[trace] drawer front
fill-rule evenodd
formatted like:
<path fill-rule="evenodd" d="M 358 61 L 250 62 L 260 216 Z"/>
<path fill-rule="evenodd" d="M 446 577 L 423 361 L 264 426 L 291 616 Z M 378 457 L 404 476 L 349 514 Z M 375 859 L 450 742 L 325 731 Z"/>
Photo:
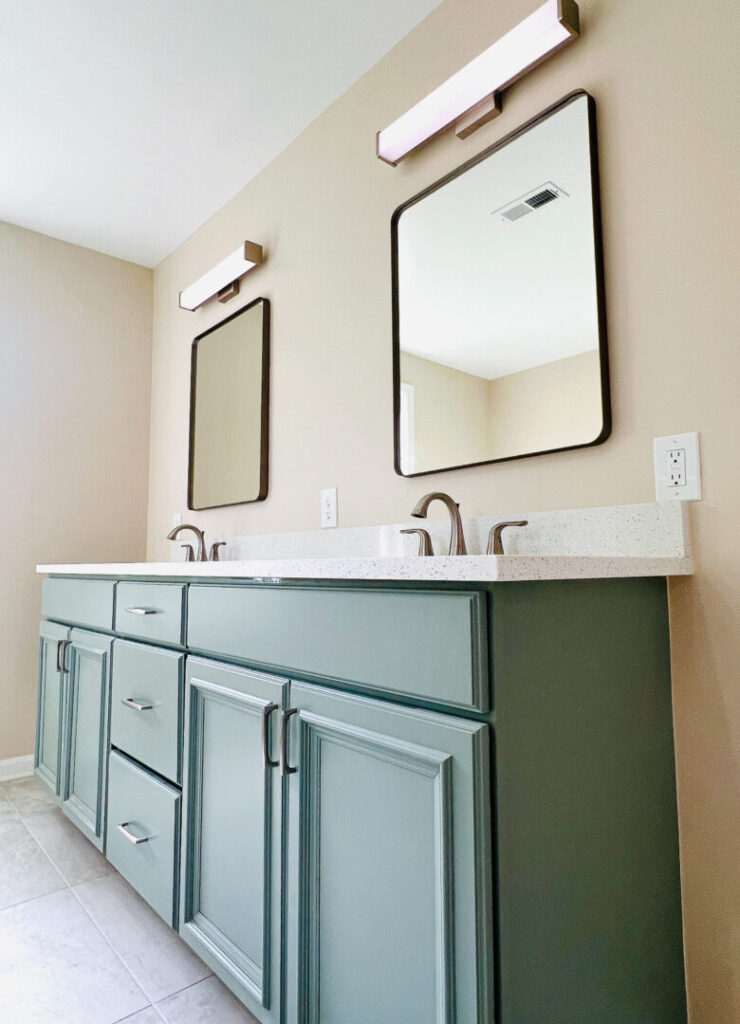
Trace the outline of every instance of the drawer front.
<path fill-rule="evenodd" d="M 390 693 L 429 700 L 447 706 L 484 712 L 488 710 L 485 595 L 479 592 L 432 593 L 423 591 L 351 590 L 212 586 L 192 584 L 189 591 L 187 646 L 194 650 L 241 659 L 272 670 L 352 683 Z"/>
<path fill-rule="evenodd" d="M 143 639 L 178 645 L 182 644 L 183 613 L 185 586 L 178 584 L 119 582 L 117 589 L 115 627 L 116 632 Z"/>
<path fill-rule="evenodd" d="M 115 581 L 72 579 L 50 577 L 42 582 L 42 617 L 83 625 L 111 632 L 113 624 L 114 590 Z"/>
<path fill-rule="evenodd" d="M 113 646 L 111 730 L 111 743 L 128 754 L 174 782 L 180 783 L 180 748 L 184 654 L 116 639 Z"/>
<path fill-rule="evenodd" d="M 111 863 L 170 926 L 176 927 L 176 902 L 179 856 L 180 826 L 180 792 L 113 751 L 109 763 L 108 827 L 106 856 Z"/>

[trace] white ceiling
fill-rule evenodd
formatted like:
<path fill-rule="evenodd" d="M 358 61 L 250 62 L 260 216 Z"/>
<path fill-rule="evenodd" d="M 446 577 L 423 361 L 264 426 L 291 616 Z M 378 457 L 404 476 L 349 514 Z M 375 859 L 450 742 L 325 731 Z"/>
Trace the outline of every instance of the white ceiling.
<path fill-rule="evenodd" d="M 44 0 L 0 0 L 0 219 L 151 267 L 158 263 L 237 192 L 442 0 Z M 373 159 L 374 139 L 369 138 L 367 159 Z"/>

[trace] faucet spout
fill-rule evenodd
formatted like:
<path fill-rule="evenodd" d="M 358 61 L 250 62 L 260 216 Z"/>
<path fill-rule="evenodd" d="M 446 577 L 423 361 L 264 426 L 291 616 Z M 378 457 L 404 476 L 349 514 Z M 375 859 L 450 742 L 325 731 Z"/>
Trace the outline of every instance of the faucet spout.
<path fill-rule="evenodd" d="M 463 555 L 467 554 L 462 523 L 458 505 L 451 496 L 443 492 L 430 492 L 422 497 L 411 512 L 412 516 L 418 518 L 426 518 L 429 505 L 435 500 L 441 501 L 449 512 L 451 524 L 449 555 Z"/>
<path fill-rule="evenodd" d="M 167 536 L 167 540 L 175 540 L 185 531 L 190 531 L 197 537 L 198 549 L 197 561 L 203 562 L 207 561 L 207 557 L 204 533 L 196 526 L 189 524 L 183 524 L 172 529 Z"/>

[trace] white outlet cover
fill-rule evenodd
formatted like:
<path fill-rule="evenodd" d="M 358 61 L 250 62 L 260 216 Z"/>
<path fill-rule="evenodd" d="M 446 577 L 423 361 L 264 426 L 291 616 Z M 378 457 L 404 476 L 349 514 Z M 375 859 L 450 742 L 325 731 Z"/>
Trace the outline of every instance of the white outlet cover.
<path fill-rule="evenodd" d="M 697 432 L 681 434 L 675 434 L 653 439 L 656 500 L 700 500 L 702 496 L 699 442 L 699 436 Z M 676 450 L 685 452 L 686 480 L 684 484 L 673 485 L 670 476 L 672 462 L 669 453 Z"/>
<path fill-rule="evenodd" d="M 321 492 L 321 529 L 337 527 L 338 523 L 337 510 L 337 487 L 323 489 Z"/>

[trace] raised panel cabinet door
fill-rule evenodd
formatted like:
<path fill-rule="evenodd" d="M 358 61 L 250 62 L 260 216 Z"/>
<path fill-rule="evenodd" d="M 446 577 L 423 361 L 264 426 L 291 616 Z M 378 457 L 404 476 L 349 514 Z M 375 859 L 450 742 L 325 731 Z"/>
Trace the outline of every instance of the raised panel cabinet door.
<path fill-rule="evenodd" d="M 39 662 L 37 719 L 34 769 L 36 776 L 59 797 L 62 777 L 62 746 L 64 703 L 64 675 L 62 671 L 62 660 L 69 635 L 68 628 L 52 622 L 42 621 L 39 632 Z"/>
<path fill-rule="evenodd" d="M 287 752 L 283 765 L 288 774 L 286 937 L 286 1020 L 292 1024 L 487 1024 L 493 1022 L 493 879 L 489 793 L 488 725 L 337 692 L 306 684 L 291 684 Z"/>
<path fill-rule="evenodd" d="M 183 858 L 181 872 L 180 935 L 263 1023 L 278 1024 L 281 1020 L 280 964 L 281 956 L 282 784 L 276 761 L 278 716 L 283 707 L 288 684 L 282 678 L 189 657 L 186 666 Z"/>
<path fill-rule="evenodd" d="M 110 672 L 112 638 L 80 630 L 73 630 L 66 657 L 68 677 L 65 717 L 65 737 L 64 776 L 62 786 L 62 809 L 98 849 L 103 849 L 105 840 L 105 798 L 106 794 Z"/>

